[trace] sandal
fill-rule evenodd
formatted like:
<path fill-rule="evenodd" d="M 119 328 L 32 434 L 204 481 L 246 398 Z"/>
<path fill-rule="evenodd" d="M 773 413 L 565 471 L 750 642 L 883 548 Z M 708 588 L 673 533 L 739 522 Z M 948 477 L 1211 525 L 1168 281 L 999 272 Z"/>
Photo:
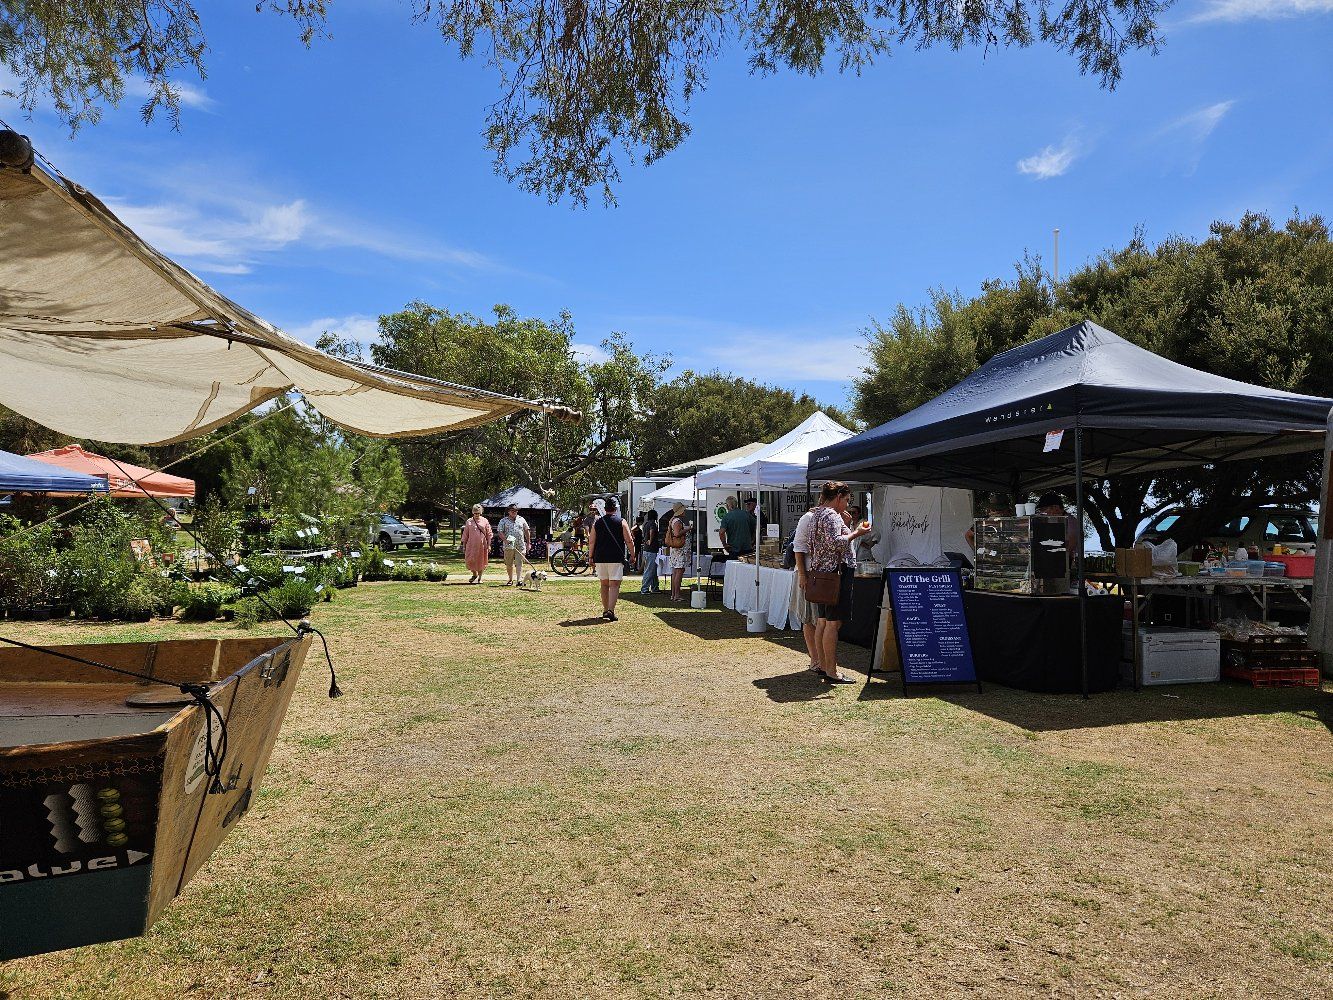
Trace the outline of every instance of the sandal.
<path fill-rule="evenodd" d="M 840 672 L 832 676 L 821 670 L 819 676 L 822 682 L 830 684 L 851 684 L 856 683 L 855 679 Z"/>

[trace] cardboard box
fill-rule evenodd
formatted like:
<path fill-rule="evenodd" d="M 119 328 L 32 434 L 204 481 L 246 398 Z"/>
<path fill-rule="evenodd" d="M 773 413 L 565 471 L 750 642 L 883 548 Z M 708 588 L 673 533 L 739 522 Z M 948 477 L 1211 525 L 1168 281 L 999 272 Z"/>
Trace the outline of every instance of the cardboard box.
<path fill-rule="evenodd" d="M 1117 575 L 1124 578 L 1146 578 L 1152 576 L 1152 555 L 1151 550 L 1141 547 L 1132 548 L 1117 548 L 1115 551 Z"/>

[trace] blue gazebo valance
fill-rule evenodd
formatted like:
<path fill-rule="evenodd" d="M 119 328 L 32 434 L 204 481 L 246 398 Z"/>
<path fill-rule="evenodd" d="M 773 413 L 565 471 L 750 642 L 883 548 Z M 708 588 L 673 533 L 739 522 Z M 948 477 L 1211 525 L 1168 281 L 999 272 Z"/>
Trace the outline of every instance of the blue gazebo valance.
<path fill-rule="evenodd" d="M 106 492 L 108 487 L 104 479 L 63 469 L 54 465 L 0 450 L 0 492 L 67 493 Z"/>

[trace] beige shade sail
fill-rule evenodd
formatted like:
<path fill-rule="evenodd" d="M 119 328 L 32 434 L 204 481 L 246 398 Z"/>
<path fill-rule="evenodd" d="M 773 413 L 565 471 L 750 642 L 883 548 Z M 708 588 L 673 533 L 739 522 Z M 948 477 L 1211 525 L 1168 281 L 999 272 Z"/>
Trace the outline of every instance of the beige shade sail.
<path fill-rule="evenodd" d="M 38 164 L 20 168 L 0 166 L 0 403 L 63 434 L 102 441 L 159 445 L 196 437 L 279 395 L 296 390 L 322 415 L 346 430 L 377 437 L 415 436 L 459 429 L 528 409 L 570 415 L 567 409 L 335 358 L 290 337 L 227 298 L 145 243 L 89 191 Z"/>

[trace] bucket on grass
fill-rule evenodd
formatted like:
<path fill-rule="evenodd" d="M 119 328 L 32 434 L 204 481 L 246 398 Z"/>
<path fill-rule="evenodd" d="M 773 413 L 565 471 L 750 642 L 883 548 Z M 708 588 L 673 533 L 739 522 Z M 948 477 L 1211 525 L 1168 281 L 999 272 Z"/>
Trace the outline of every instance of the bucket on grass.
<path fill-rule="evenodd" d="M 747 632 L 752 633 L 762 633 L 766 631 L 767 625 L 767 618 L 766 611 L 761 610 L 751 610 L 746 613 L 747 621 Z"/>
<path fill-rule="evenodd" d="M 691 608 L 696 609 L 705 609 L 707 606 L 707 595 L 705 591 L 700 589 L 692 591 L 690 600 Z"/>

